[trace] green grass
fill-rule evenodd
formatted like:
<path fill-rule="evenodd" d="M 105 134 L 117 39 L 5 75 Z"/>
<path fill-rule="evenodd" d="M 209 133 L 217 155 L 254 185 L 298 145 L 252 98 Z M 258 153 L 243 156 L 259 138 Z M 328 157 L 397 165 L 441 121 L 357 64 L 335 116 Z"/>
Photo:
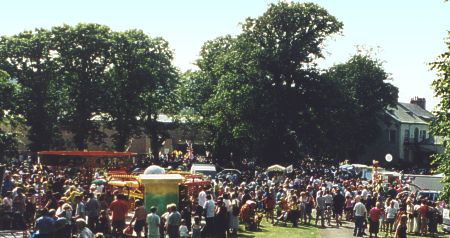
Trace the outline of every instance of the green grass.
<path fill-rule="evenodd" d="M 300 226 L 295 228 L 290 224 L 288 223 L 287 227 L 283 226 L 274 226 L 267 222 L 263 219 L 259 230 L 254 232 L 250 231 L 245 231 L 244 227 L 241 225 L 238 235 L 239 238 L 280 238 L 284 237 L 289 238 L 299 237 L 306 238 L 321 238 L 317 227 L 311 226 L 298 225 Z"/>
<path fill-rule="evenodd" d="M 242 238 L 292 238 L 296 237 L 307 238 L 333 238 L 331 237 L 323 237 L 321 236 L 318 228 L 312 225 L 307 226 L 303 225 L 299 225 L 299 227 L 293 228 L 289 222 L 287 226 L 274 226 L 267 222 L 266 222 L 264 218 L 258 231 L 245 231 L 244 227 L 245 226 L 241 225 L 237 237 Z M 445 238 L 450 237 L 441 231 L 432 238 Z M 338 228 L 341 229 L 348 229 L 350 230 L 349 234 L 351 234 L 353 223 L 348 222 L 343 225 L 347 228 Z M 408 238 L 418 238 L 424 236 L 416 236 L 408 233 Z M 377 237 L 384 238 L 385 236 L 385 232 L 380 232 Z M 328 227 L 325 229 L 335 229 L 338 231 L 335 227 Z M 392 238 L 395 233 L 392 233 Z M 368 233 L 368 230 L 365 231 Z M 429 235 L 426 237 L 430 237 Z M 369 236 L 365 236 L 366 238 Z"/>

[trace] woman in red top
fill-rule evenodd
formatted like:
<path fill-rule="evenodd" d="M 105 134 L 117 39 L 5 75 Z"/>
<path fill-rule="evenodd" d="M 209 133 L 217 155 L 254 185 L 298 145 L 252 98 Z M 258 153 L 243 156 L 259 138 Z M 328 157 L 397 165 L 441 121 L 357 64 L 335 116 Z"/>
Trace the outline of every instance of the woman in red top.
<path fill-rule="evenodd" d="M 266 221 L 270 220 L 268 219 L 270 218 L 273 225 L 274 223 L 274 214 L 273 216 L 275 205 L 275 200 L 270 192 L 268 192 L 266 197 L 262 200 L 264 207 L 266 215 Z"/>
<path fill-rule="evenodd" d="M 372 235 L 373 233 L 375 238 L 379 237 L 377 235 L 379 231 L 379 221 L 381 214 L 381 203 L 379 202 L 377 202 L 375 207 L 372 208 L 369 212 L 369 224 L 370 224 L 369 228 L 370 238 L 372 238 Z"/>

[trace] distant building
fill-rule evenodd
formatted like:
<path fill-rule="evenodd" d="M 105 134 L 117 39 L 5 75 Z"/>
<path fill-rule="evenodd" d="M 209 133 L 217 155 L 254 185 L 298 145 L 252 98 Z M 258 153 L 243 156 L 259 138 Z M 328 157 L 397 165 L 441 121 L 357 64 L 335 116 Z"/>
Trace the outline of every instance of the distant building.
<path fill-rule="evenodd" d="M 392 163 L 398 165 L 400 164 L 409 165 L 413 164 L 419 166 L 429 165 L 431 155 L 438 153 L 442 153 L 443 149 L 442 142 L 439 137 L 433 136 L 430 132 L 430 124 L 434 119 L 434 115 L 430 112 L 426 110 L 426 102 L 425 98 L 416 97 L 411 99 L 410 103 L 397 103 L 396 108 L 388 108 L 385 112 L 387 116 L 387 122 L 378 122 L 381 129 L 380 133 L 373 143 L 367 147 L 365 153 L 359 158 L 360 162 L 366 163 L 370 163 L 374 160 L 378 160 L 383 163 L 387 163 L 384 160 L 385 155 L 389 153 L 394 157 Z"/>
<path fill-rule="evenodd" d="M 180 123 L 176 128 L 168 131 L 169 136 L 163 143 L 160 152 L 165 154 L 170 153 L 175 150 L 187 152 L 188 147 L 187 143 L 192 144 L 191 149 L 196 154 L 205 155 L 205 133 L 189 128 L 182 123 Z M 151 154 L 151 141 L 149 137 L 145 135 L 138 136 L 131 138 L 127 146 L 127 151 L 142 154 Z M 98 150 L 113 151 L 113 142 L 111 136 L 113 135 L 114 131 L 103 126 L 100 127 L 100 132 L 104 134 L 103 143 L 96 145 L 89 141 L 87 150 L 94 151 Z M 52 148 L 51 150 L 77 150 L 72 141 L 73 134 L 65 130 L 61 130 L 63 142 L 65 143 L 61 146 L 56 148 Z M 28 153 L 26 146 L 29 142 L 26 136 L 27 130 L 27 126 L 22 126 L 19 133 L 21 142 L 19 146 L 19 151 L 22 153 Z M 172 119 L 165 115 L 161 115 L 157 118 L 159 122 L 169 124 L 173 123 Z M 101 120 L 99 116 L 98 118 L 92 118 L 95 120 Z M 9 131 L 11 131 L 11 128 L 3 128 Z"/>

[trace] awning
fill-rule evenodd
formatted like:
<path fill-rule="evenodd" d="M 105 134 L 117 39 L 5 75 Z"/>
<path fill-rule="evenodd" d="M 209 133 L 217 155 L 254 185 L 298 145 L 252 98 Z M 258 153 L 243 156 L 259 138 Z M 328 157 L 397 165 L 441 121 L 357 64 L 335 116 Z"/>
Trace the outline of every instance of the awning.
<path fill-rule="evenodd" d="M 40 156 L 47 156 L 45 155 L 54 156 L 68 156 L 87 157 L 128 157 L 137 155 L 137 153 L 127 152 L 120 152 L 100 151 L 41 151 L 37 153 Z"/>

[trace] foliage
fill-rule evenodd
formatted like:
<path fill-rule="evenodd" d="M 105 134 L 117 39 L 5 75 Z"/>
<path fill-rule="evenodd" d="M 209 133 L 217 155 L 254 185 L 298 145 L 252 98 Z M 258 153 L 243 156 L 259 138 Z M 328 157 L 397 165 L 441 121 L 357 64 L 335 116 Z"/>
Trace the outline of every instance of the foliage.
<path fill-rule="evenodd" d="M 329 80 L 334 81 L 335 87 L 338 91 L 338 95 L 326 101 L 332 103 L 335 109 L 331 111 L 333 113 L 330 121 L 329 128 L 331 131 L 331 138 L 338 138 L 346 144 L 339 144 L 335 149 L 334 153 L 341 161 L 345 159 L 356 160 L 359 154 L 363 152 L 365 147 L 374 141 L 380 130 L 379 123 L 385 121 L 385 115 L 384 111 L 391 107 L 395 107 L 398 97 L 398 89 L 387 81 L 389 76 L 384 70 L 381 63 L 367 55 L 358 54 L 350 58 L 346 63 L 334 66 L 327 71 L 324 76 Z"/>
<path fill-rule="evenodd" d="M 73 145 L 78 149 L 86 149 L 89 141 L 100 145 L 106 136 L 102 127 L 114 130 L 112 137 L 116 150 L 124 150 L 131 138 L 140 134 L 142 129 L 155 131 L 154 136 L 160 141 L 162 137 L 157 134 L 168 134 L 156 120 L 149 120 L 150 116 L 162 113 L 173 113 L 177 100 L 173 92 L 177 83 L 177 72 L 171 64 L 172 55 L 167 42 L 160 38 L 151 38 L 139 30 L 131 30 L 123 32 L 114 32 L 107 26 L 95 24 L 79 24 L 75 26 L 66 25 L 54 27 L 50 30 L 40 29 L 33 31 L 26 31 L 10 37 L 5 36 L 0 39 L 0 68 L 8 72 L 20 86 L 20 91 L 15 101 L 18 110 L 14 111 L 14 115 L 23 115 L 28 127 L 28 138 L 31 142 L 29 146 L 32 151 L 45 150 L 64 147 L 60 140 L 60 132 L 65 130 L 73 134 Z"/>
<path fill-rule="evenodd" d="M 114 129 L 113 140 L 116 150 L 123 151 L 132 136 L 140 134 L 139 115 L 143 102 L 141 96 L 145 91 L 152 87 L 151 72 L 153 65 L 151 51 L 154 46 L 151 38 L 139 30 L 131 30 L 123 32 L 118 32 L 113 34 L 111 61 L 112 65 L 111 69 L 107 72 L 107 82 L 105 85 L 105 90 L 106 98 L 104 107 L 107 114 L 106 122 L 110 129 Z"/>
<path fill-rule="evenodd" d="M 63 78 L 64 82 L 64 86 L 67 91 L 67 105 L 64 109 L 62 118 L 64 127 L 68 130 L 73 133 L 73 141 L 77 149 L 87 149 L 88 138 L 95 143 L 100 143 L 104 136 L 99 130 L 100 125 L 98 118 L 101 114 L 101 105 L 105 80 L 105 73 L 110 64 L 111 40 L 111 30 L 106 26 L 95 24 L 79 24 L 73 27 L 67 25 L 52 28 L 52 40 L 56 47 L 57 53 L 59 55 L 58 60 L 61 65 L 59 73 Z"/>
<path fill-rule="evenodd" d="M 432 85 L 434 89 L 436 98 L 437 97 L 441 99 L 434 112 L 436 118 L 432 125 L 432 133 L 437 136 L 441 136 L 443 140 L 443 144 L 444 150 L 442 154 L 435 155 L 433 162 L 438 168 L 438 170 L 446 175 L 443 180 L 444 188 L 441 194 L 446 200 L 450 199 L 450 162 L 448 158 L 450 157 L 450 80 L 450 31 L 445 43 L 448 51 L 440 55 L 436 60 L 430 64 L 431 68 L 437 72 L 437 78 L 433 81 Z"/>
<path fill-rule="evenodd" d="M 394 106 L 397 99 L 398 89 L 385 81 L 389 78 L 379 61 L 363 55 L 355 55 L 346 64 L 337 65 L 322 73 L 316 67 L 315 60 L 322 57 L 323 42 L 332 35 L 340 32 L 342 24 L 321 7 L 310 3 L 281 3 L 271 5 L 263 15 L 257 18 L 249 18 L 242 24 L 243 32 L 236 37 L 226 36 L 207 42 L 203 45 L 198 62 L 199 71 L 186 73 L 183 80 L 185 97 L 189 98 L 184 107 L 194 116 L 202 119 L 202 126 L 209 132 L 214 156 L 222 162 L 233 160 L 237 162 L 243 158 L 257 159 L 263 163 L 290 162 L 308 155 L 317 158 L 333 158 L 337 160 L 351 159 L 363 151 L 364 147 L 374 139 L 379 129 L 376 125 L 384 110 L 389 106 Z M 348 139 L 349 143 L 341 144 Z"/>
<path fill-rule="evenodd" d="M 26 31 L 10 37 L 1 37 L 0 42 L 0 68 L 8 72 L 12 79 L 16 81 L 20 84 L 20 91 L 16 99 L 17 109 L 14 113 L 19 114 L 23 116 L 29 129 L 28 131 L 29 147 L 32 151 L 45 150 L 58 145 L 59 139 L 58 120 L 64 91 L 60 89 L 60 81 L 57 72 L 59 66 L 55 59 L 54 50 L 51 41 L 51 33 L 43 29 L 37 29 L 34 31 Z"/>
<path fill-rule="evenodd" d="M 193 94 L 198 100 L 197 105 L 201 105 L 199 112 L 205 120 L 206 126 L 210 130 L 215 156 L 223 161 L 233 156 L 237 161 L 243 157 L 259 158 L 266 163 L 281 160 L 289 160 L 307 149 L 301 147 L 304 136 L 299 134 L 309 126 L 302 112 L 307 111 L 308 105 L 318 94 L 309 94 L 318 80 L 319 75 L 313 63 L 314 59 L 321 57 L 321 46 L 327 37 L 340 31 L 342 24 L 323 9 L 314 4 L 279 3 L 270 5 L 269 9 L 259 18 L 249 18 L 242 24 L 243 32 L 238 37 L 224 36 L 208 42 L 203 46 L 197 63 L 200 69 L 191 84 L 197 87 Z"/>
<path fill-rule="evenodd" d="M 18 95 L 17 94 L 18 89 L 17 85 L 9 80 L 9 75 L 5 72 L 0 70 L 0 164 L 3 164 L 5 160 L 5 157 L 11 157 L 17 154 L 18 141 L 16 133 L 8 132 L 6 131 L 7 127 L 14 127 L 14 121 L 15 119 L 12 114 L 16 107 L 14 98 Z"/>
<path fill-rule="evenodd" d="M 169 136 L 168 131 L 175 128 L 177 124 L 176 120 L 169 123 L 160 121 L 160 116 L 166 116 L 170 117 L 179 111 L 178 104 L 179 100 L 177 96 L 176 91 L 179 80 L 179 74 L 176 68 L 172 65 L 173 53 L 170 49 L 168 42 L 161 38 L 153 38 L 148 49 L 149 56 L 148 57 L 147 71 L 148 75 L 144 84 L 142 85 L 143 91 L 140 97 L 141 103 L 139 110 L 139 116 L 144 133 L 150 137 L 151 141 L 151 150 L 154 157 L 158 157 L 162 144 Z"/>

